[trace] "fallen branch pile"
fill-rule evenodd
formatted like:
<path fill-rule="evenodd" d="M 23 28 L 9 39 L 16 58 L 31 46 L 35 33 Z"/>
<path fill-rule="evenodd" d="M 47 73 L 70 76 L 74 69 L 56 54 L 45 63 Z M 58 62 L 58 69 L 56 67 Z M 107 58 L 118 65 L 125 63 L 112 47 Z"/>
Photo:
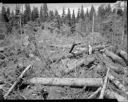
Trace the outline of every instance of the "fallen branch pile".
<path fill-rule="evenodd" d="M 124 70 L 127 71 L 127 60 L 128 60 L 126 56 L 128 54 L 124 51 L 120 50 L 119 52 L 115 53 L 111 51 L 108 50 L 109 46 L 107 45 L 101 45 L 103 46 L 98 46 L 92 47 L 92 52 L 91 54 L 87 53 L 89 52 L 89 48 L 84 48 L 84 50 L 80 51 L 80 50 L 77 52 L 73 51 L 74 47 L 72 45 L 68 55 L 62 56 L 59 58 L 55 58 L 51 60 L 57 60 L 51 63 L 51 67 L 52 69 L 52 65 L 60 62 L 61 61 L 68 59 L 72 60 L 75 59 L 74 62 L 66 61 L 62 64 L 66 67 L 61 70 L 60 68 L 58 71 L 63 71 L 65 74 L 74 73 L 73 71 L 75 71 L 75 73 L 79 73 L 76 71 L 79 70 L 82 68 L 83 68 L 87 71 L 89 71 L 94 70 L 95 72 L 96 73 L 100 75 L 99 78 L 94 78 L 96 77 L 90 78 L 46 78 L 36 77 L 29 80 L 25 83 L 34 84 L 50 85 L 63 86 L 64 86 L 85 87 L 83 86 L 96 87 L 94 86 L 100 87 L 93 93 L 88 98 L 88 99 L 95 98 L 103 99 L 104 97 L 111 98 L 115 98 L 119 101 L 128 101 L 128 98 L 126 97 L 128 94 L 128 87 L 126 87 L 128 83 L 125 82 L 127 78 L 125 74 L 125 78 L 125 79 L 122 79 L 116 78 L 118 75 L 122 77 L 123 77 L 126 72 L 125 73 Z M 80 55 L 81 53 L 82 55 L 82 57 L 77 58 L 75 57 Z M 120 93 L 115 91 L 117 88 L 119 92 L 120 90 Z M 114 88 L 113 90 L 111 86 L 111 84 Z M 122 82 L 124 81 L 124 85 Z M 82 54 L 83 53 L 84 53 L 86 54 Z M 102 75 L 101 73 L 102 71 Z"/>
<path fill-rule="evenodd" d="M 119 101 L 128 101 L 128 72 L 128 68 L 127 70 L 128 65 L 128 61 L 127 52 L 126 52 L 122 50 L 118 50 L 117 52 L 113 52 L 108 49 L 112 46 L 107 45 L 103 45 L 91 46 L 92 45 L 87 46 L 83 45 L 85 47 L 81 47 L 82 44 L 80 43 L 63 46 L 56 45 L 52 45 L 49 47 L 54 47 L 57 49 L 64 49 L 68 50 L 66 54 L 61 54 L 59 57 L 55 55 L 54 57 L 48 58 L 50 57 L 45 57 L 45 54 L 40 52 L 35 34 L 32 38 L 35 38 L 30 42 L 34 44 L 36 52 L 40 60 L 45 63 L 46 66 L 42 68 L 42 66 L 40 67 L 44 70 L 40 70 L 44 75 L 46 70 L 51 74 L 49 75 L 53 74 L 55 76 L 53 77 L 36 77 L 38 76 L 26 80 L 22 82 L 25 84 L 29 84 L 27 85 L 36 84 L 41 84 L 47 86 L 62 86 L 75 87 L 75 88 L 79 87 L 86 87 L 98 88 L 88 96 L 88 99 L 96 98 L 98 99 L 111 98 L 115 98 Z M 9 90 L 5 93 L 4 98 L 4 99 L 8 99 L 7 98 L 21 80 L 28 69 L 32 67 L 31 66 L 30 64 L 28 67 L 24 69 L 24 70 L 18 78 L 12 85 Z M 6 49 L 4 48 L 0 48 L 0 61 L 2 62 L 9 58 L 10 57 L 12 53 L 9 53 L 9 55 L 6 55 Z M 15 52 L 12 54 L 15 55 Z M 86 88 L 85 88 L 85 92 L 86 92 Z M 34 53 L 33 56 L 35 57 Z M 49 58 L 50 60 L 47 59 Z M 43 62 L 42 65 L 44 64 Z"/>

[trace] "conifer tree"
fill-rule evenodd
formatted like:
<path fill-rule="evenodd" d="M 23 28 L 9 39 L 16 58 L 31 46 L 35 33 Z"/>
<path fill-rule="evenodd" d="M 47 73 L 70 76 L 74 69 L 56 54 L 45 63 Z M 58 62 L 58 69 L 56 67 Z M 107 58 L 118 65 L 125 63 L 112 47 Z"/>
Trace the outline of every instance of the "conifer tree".
<path fill-rule="evenodd" d="M 59 30 L 61 25 L 61 20 L 60 15 L 59 15 L 57 10 L 55 10 L 55 17 L 54 22 L 55 20 L 56 26 Z"/>
<path fill-rule="evenodd" d="M 24 19 L 24 23 L 26 23 L 31 20 L 31 11 L 30 4 L 25 4 Z"/>
<path fill-rule="evenodd" d="M 72 18 L 72 23 L 71 28 L 71 32 L 72 34 L 75 30 L 75 24 L 76 22 L 75 13 L 73 9 Z"/>
<path fill-rule="evenodd" d="M 4 22 L 8 22 L 8 18 L 6 13 L 6 9 L 3 5 L 2 7 L 1 13 L 2 17 L 2 21 Z"/>
<path fill-rule="evenodd" d="M 48 21 L 53 21 L 54 19 L 54 13 L 51 9 L 49 12 L 49 17 L 48 15 L 49 19 Z"/>
<path fill-rule="evenodd" d="M 46 3 L 44 3 L 42 13 L 43 11 L 43 22 L 47 21 L 48 15 L 48 8 Z"/>
<path fill-rule="evenodd" d="M 76 23 L 75 12 L 73 9 L 72 18 L 72 24 L 74 25 Z"/>
<path fill-rule="evenodd" d="M 94 14 L 95 16 L 95 9 L 93 5 L 92 4 L 91 9 L 89 15 L 90 20 L 92 21 L 93 19 Z"/>
<path fill-rule="evenodd" d="M 78 23 L 80 19 L 80 9 L 78 9 L 76 21 Z"/>
<path fill-rule="evenodd" d="M 68 12 L 66 18 L 67 23 L 70 27 L 71 25 L 71 16 L 70 9 L 68 7 Z"/>
<path fill-rule="evenodd" d="M 80 17 L 83 21 L 85 19 L 84 14 L 83 4 L 81 7 Z"/>
<path fill-rule="evenodd" d="M 7 11 L 8 12 L 6 12 L 9 19 L 10 15 L 10 8 L 8 6 Z"/>
<path fill-rule="evenodd" d="M 41 5 L 40 10 L 40 20 L 42 23 L 43 19 L 43 7 Z"/>
<path fill-rule="evenodd" d="M 63 8 L 62 17 L 62 23 L 65 24 L 65 19 L 66 15 L 65 12 L 65 8 Z"/>
<path fill-rule="evenodd" d="M 38 20 L 36 19 L 39 18 L 39 12 L 37 7 L 34 7 L 32 11 L 32 20 L 34 21 Z"/>

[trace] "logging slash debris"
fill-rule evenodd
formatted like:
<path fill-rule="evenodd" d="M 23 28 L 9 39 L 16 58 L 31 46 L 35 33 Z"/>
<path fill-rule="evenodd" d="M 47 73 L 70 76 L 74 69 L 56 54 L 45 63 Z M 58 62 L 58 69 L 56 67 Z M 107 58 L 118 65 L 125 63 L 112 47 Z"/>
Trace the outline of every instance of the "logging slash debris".
<path fill-rule="evenodd" d="M 52 99 L 98 99 L 111 98 L 116 99 L 119 101 L 128 101 L 128 63 L 127 52 L 118 49 L 118 51 L 114 52 L 110 50 L 110 45 L 104 44 L 84 46 L 83 43 L 74 44 L 62 46 L 53 44 L 45 46 L 47 42 L 43 41 L 43 48 L 40 47 L 40 42 L 36 38 L 36 36 L 29 35 L 29 37 L 33 38 L 33 41 L 27 43 L 22 50 L 16 48 L 15 51 L 12 51 L 11 48 L 16 46 L 12 46 L 7 48 L 0 48 L 0 56 L 1 72 L 0 87 L 3 91 L 3 95 L 4 99 L 45 99 L 43 100 Z"/>

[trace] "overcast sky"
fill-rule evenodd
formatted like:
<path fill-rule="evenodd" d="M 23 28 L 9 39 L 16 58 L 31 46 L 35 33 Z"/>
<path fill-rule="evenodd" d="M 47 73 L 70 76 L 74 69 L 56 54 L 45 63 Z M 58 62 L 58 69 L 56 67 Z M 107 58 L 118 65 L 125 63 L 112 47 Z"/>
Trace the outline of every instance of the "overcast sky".
<path fill-rule="evenodd" d="M 59 14 L 63 13 L 62 12 L 63 6 L 65 9 L 66 14 L 69 7 L 71 11 L 71 14 L 74 8 L 75 12 L 75 14 L 78 10 L 79 7 L 80 9 L 83 4 L 83 6 L 85 11 L 88 7 L 89 10 L 92 4 L 90 3 L 58 3 L 56 4 L 48 4 L 48 9 L 51 10 L 58 10 Z M 101 4 L 96 3 L 98 4 L 93 4 L 97 10 L 97 7 Z M 36 4 L 32 4 L 31 3 L 32 7 L 37 5 L 38 7 L 42 5 L 40 4 L 38 4 L 34 5 Z"/>
<path fill-rule="evenodd" d="M 51 10 L 58 10 L 59 14 L 63 13 L 62 12 L 63 6 L 65 8 L 65 12 L 67 12 L 67 9 L 70 8 L 72 14 L 73 8 L 75 11 L 75 15 L 80 7 L 81 9 L 82 4 L 83 5 L 85 12 L 87 9 L 88 8 L 90 10 L 92 4 L 94 6 L 97 11 L 97 8 L 100 7 L 98 6 L 104 3 L 47 3 L 48 9 Z M 14 10 L 16 6 L 16 4 L 3 4 L 7 7 L 10 7 L 12 11 L 13 10 Z M 29 4 L 31 5 L 31 8 L 33 8 L 33 6 L 40 8 L 41 5 L 43 5 L 43 3 L 41 4 L 42 3 L 36 4 L 38 3 Z"/>

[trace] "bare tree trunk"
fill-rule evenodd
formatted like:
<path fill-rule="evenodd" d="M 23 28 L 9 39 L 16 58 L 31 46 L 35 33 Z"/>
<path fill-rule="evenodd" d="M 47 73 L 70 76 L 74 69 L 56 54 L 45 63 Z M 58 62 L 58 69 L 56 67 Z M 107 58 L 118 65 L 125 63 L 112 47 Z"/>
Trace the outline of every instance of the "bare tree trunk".
<path fill-rule="evenodd" d="M 46 85 L 61 86 L 69 86 L 82 87 L 86 85 L 87 86 L 101 86 L 103 83 L 102 78 L 44 78 L 37 77 L 33 78 L 27 81 L 27 83 L 32 84 L 39 84 Z"/>

